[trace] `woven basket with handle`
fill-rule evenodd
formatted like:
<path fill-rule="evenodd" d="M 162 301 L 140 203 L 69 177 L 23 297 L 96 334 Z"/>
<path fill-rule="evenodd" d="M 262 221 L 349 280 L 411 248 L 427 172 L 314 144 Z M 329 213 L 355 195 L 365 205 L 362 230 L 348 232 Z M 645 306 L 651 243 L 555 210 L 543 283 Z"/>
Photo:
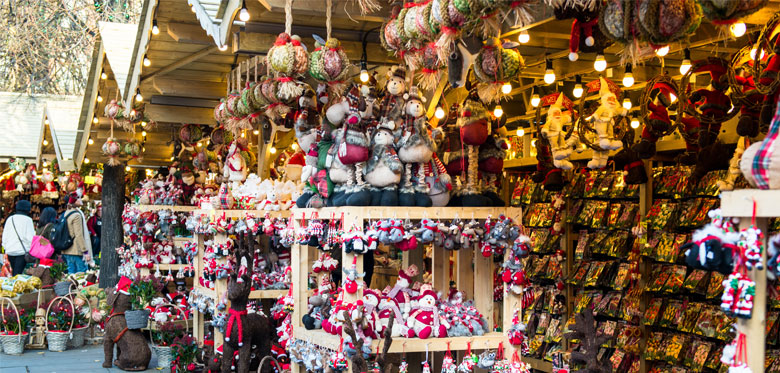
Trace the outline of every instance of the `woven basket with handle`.
<path fill-rule="evenodd" d="M 72 319 L 69 326 L 68 331 L 49 331 L 48 319 L 46 323 L 46 336 L 49 351 L 60 352 L 67 350 L 68 342 L 72 337 L 72 327 L 75 321 L 75 307 L 71 299 L 66 296 L 60 296 L 53 299 L 49 304 L 46 311 L 47 319 L 50 314 L 52 305 L 66 300 L 70 304 L 72 312 Z"/>
<path fill-rule="evenodd" d="M 23 353 L 25 345 L 29 336 L 28 332 L 19 330 L 22 333 L 16 334 L 9 334 L 9 331 L 4 327 L 4 331 L 0 333 L 0 346 L 2 346 L 2 351 L 11 355 L 19 355 Z M 17 325 L 21 326 L 21 319 L 17 308 L 13 302 L 8 298 L 4 297 L 0 297 L 0 316 L 2 319 L 2 325 L 6 325 L 4 316 L 5 316 L 4 308 L 13 309 L 17 319 Z"/>

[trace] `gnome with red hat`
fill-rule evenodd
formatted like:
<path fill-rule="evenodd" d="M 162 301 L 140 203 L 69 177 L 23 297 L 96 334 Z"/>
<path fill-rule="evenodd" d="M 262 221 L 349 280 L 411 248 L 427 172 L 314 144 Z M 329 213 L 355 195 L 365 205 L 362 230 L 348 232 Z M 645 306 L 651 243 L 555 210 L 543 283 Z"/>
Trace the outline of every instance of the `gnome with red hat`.
<path fill-rule="evenodd" d="M 407 326 L 409 327 L 408 336 L 409 338 L 416 336 L 422 339 L 426 339 L 430 337 L 446 337 L 449 324 L 447 320 L 439 314 L 439 310 L 437 306 L 438 296 L 432 289 L 425 289 L 417 298 L 417 305 L 411 312 L 407 321 Z"/>
<path fill-rule="evenodd" d="M 741 136 L 754 137 L 758 135 L 759 131 L 759 125 L 761 110 L 761 106 L 765 96 L 757 90 L 754 79 L 752 75 L 742 76 L 744 75 L 736 75 L 735 78 L 738 84 L 742 87 L 741 92 L 744 97 L 743 104 L 740 110 L 740 118 L 737 127 L 737 134 Z M 748 66 L 752 66 L 753 61 L 749 61 L 742 70 L 742 74 L 746 74 Z"/>
<path fill-rule="evenodd" d="M 689 101 L 701 114 L 702 119 L 710 124 L 708 129 L 703 131 L 699 130 L 699 146 L 704 147 L 713 144 L 717 138 L 720 129 L 721 123 L 731 109 L 732 105 L 730 98 L 724 93 L 729 87 L 726 75 L 726 67 L 721 60 L 711 58 L 708 63 L 695 70 L 694 73 L 705 72 L 709 72 L 711 77 L 710 87 L 695 90 L 689 97 Z"/>

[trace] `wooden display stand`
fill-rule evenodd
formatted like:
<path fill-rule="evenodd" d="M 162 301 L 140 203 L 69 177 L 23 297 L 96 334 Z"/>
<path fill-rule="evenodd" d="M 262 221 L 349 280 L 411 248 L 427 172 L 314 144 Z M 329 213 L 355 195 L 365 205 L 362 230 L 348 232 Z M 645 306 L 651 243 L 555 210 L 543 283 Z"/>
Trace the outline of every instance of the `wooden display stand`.
<path fill-rule="evenodd" d="M 365 221 L 387 218 L 418 220 L 424 218 L 447 220 L 458 218 L 467 221 L 471 219 L 483 220 L 487 218 L 495 219 L 502 214 L 520 223 L 522 217 L 520 208 L 506 207 L 499 208 L 485 207 L 466 208 L 452 207 L 340 207 L 342 208 L 298 209 L 291 211 L 294 227 L 298 228 L 304 219 L 310 219 L 316 212 L 321 219 L 344 215 L 344 230 L 354 226 L 362 229 Z M 452 280 L 456 282 L 458 289 L 466 292 L 469 298 L 473 297 L 476 307 L 484 316 L 490 326 L 494 325 L 493 276 L 495 265 L 492 258 L 485 258 L 473 249 L 462 249 L 455 252 L 455 268 Z M 292 284 L 295 301 L 293 317 L 293 337 L 316 345 L 338 351 L 340 338 L 320 330 L 306 330 L 301 320 L 307 309 L 310 292 L 308 288 L 311 265 L 318 257 L 317 249 L 295 243 L 292 252 L 293 274 Z M 470 343 L 473 350 L 496 349 L 501 342 L 510 358 L 514 351 L 504 333 L 490 332 L 482 336 L 421 339 L 417 338 L 394 338 L 389 353 L 416 352 L 442 352 L 447 350 L 448 342 L 450 350 L 466 350 Z M 435 289 L 441 291 L 448 289 L 450 279 L 449 252 L 440 247 L 432 250 L 432 281 Z M 520 297 L 505 291 L 503 324 L 504 330 L 511 325 L 511 311 L 520 307 Z M 421 271 L 422 248 L 403 252 L 402 269 L 411 264 L 417 264 Z M 551 372 L 551 364 L 530 359 L 529 363 L 537 369 Z M 355 294 L 344 294 L 344 302 L 354 302 L 362 297 L 362 289 Z M 347 267 L 343 263 L 350 263 L 354 255 L 342 252 L 342 271 Z M 363 256 L 357 255 L 357 272 L 363 272 Z M 293 373 L 303 372 L 302 368 L 296 364 L 292 364 Z M 370 349 L 376 350 L 380 341 L 374 341 Z M 434 360 L 432 368 L 440 362 Z"/>
<path fill-rule="evenodd" d="M 755 218 L 756 225 L 764 235 L 763 242 L 765 248 L 762 253 L 762 261 L 766 267 L 766 248 L 768 248 L 768 218 L 780 216 L 776 206 L 780 205 L 780 190 L 763 190 L 747 189 L 721 193 L 721 212 L 724 217 L 740 217 L 739 229 L 750 227 L 753 214 L 753 201 L 756 205 Z M 747 335 L 748 365 L 753 373 L 762 373 L 765 368 L 767 284 L 766 269 L 759 270 L 753 269 L 748 272 L 750 276 L 755 282 L 755 294 L 751 319 L 738 318 L 738 329 Z"/>

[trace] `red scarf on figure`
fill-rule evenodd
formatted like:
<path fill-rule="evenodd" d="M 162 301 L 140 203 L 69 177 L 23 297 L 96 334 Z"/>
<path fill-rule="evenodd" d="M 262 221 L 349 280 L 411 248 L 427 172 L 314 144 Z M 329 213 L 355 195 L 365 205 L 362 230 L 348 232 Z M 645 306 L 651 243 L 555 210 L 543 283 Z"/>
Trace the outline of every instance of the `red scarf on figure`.
<path fill-rule="evenodd" d="M 237 321 L 238 335 L 238 345 L 239 347 L 243 345 L 243 329 L 241 316 L 247 316 L 247 310 L 240 311 L 232 309 L 228 310 L 229 315 L 229 319 L 227 324 L 225 341 L 229 341 L 230 337 L 233 327 L 235 321 Z"/>

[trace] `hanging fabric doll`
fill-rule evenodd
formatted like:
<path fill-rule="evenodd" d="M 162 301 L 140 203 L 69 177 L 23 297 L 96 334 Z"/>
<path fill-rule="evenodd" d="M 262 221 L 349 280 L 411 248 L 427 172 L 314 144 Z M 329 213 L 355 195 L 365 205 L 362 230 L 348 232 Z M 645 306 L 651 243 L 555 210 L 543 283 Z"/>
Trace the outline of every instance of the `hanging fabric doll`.
<path fill-rule="evenodd" d="M 470 87 L 468 83 L 466 87 L 470 89 L 468 97 L 464 101 L 459 110 L 456 126 L 460 129 L 460 138 L 462 142 L 462 146 L 466 152 L 459 161 L 462 162 L 461 173 L 465 171 L 466 174 L 464 178 L 465 185 L 462 190 L 461 194 L 462 205 L 470 207 L 479 206 L 487 206 L 491 204 L 491 201 L 481 196 L 480 193 L 478 175 L 478 152 L 479 146 L 485 143 L 490 132 L 489 115 L 486 109 L 479 99 L 476 90 Z"/>
<path fill-rule="evenodd" d="M 385 93 L 379 105 L 379 114 L 378 116 L 380 124 L 394 131 L 398 130 L 402 126 L 404 119 L 405 100 L 403 96 L 407 89 L 406 76 L 406 69 L 402 66 L 392 66 L 387 74 L 387 80 L 385 84 Z"/>
<path fill-rule="evenodd" d="M 599 79 L 600 84 L 598 88 L 600 97 L 600 105 L 597 110 L 593 113 L 591 121 L 594 129 L 596 133 L 598 142 L 596 144 L 601 150 L 594 150 L 592 160 L 588 162 L 588 167 L 592 169 L 605 168 L 610 150 L 616 150 L 622 148 L 622 142 L 614 138 L 615 116 L 626 114 L 627 110 L 619 106 L 617 96 L 619 89 L 614 83 L 608 82 L 605 78 L 601 77 Z M 617 93 L 613 92 L 615 89 Z"/>
<path fill-rule="evenodd" d="M 362 119 L 359 112 L 361 105 L 365 106 L 365 102 L 360 94 L 358 86 L 352 85 L 350 89 L 342 100 L 342 104 L 347 103 L 347 114 L 342 123 L 344 127 L 342 131 L 342 140 L 339 145 L 337 155 L 342 164 L 349 167 L 350 176 L 347 182 L 347 193 L 351 195 L 346 199 L 346 204 L 350 206 L 367 206 L 370 202 L 370 194 L 366 187 L 363 177 L 363 170 L 364 162 L 368 160 L 369 156 L 369 140 L 366 135 Z"/>
<path fill-rule="evenodd" d="M 371 187 L 371 206 L 398 206 L 398 193 L 397 188 L 404 166 L 400 160 L 394 146 L 394 137 L 391 128 L 387 128 L 388 121 L 379 125 L 373 133 L 370 146 L 371 151 L 369 160 L 365 163 L 365 179 Z"/>
<path fill-rule="evenodd" d="M 689 96 L 690 103 L 700 114 L 701 120 L 708 122 L 707 127 L 699 131 L 699 145 L 703 148 L 712 145 L 717 138 L 720 131 L 721 123 L 727 116 L 732 107 L 731 99 L 724 93 L 729 88 L 726 74 L 728 67 L 728 63 L 724 60 L 716 58 L 709 58 L 707 63 L 696 69 L 693 73 L 709 72 L 711 78 L 709 87 L 699 89 L 693 92 Z"/>
<path fill-rule="evenodd" d="M 404 206 L 411 206 L 430 207 L 432 202 L 428 196 L 428 190 L 424 180 L 425 178 L 423 164 L 430 161 L 435 150 L 435 146 L 428 130 L 429 125 L 425 116 L 425 98 L 420 96 L 417 88 L 413 85 L 408 94 L 404 95 L 405 104 L 404 111 L 405 120 L 402 128 L 401 137 L 398 143 L 398 155 L 400 160 L 405 163 L 404 182 L 399 194 L 399 205 Z M 416 177 L 418 182 L 413 187 L 412 180 L 413 163 L 416 164 L 417 173 Z"/>
<path fill-rule="evenodd" d="M 740 111 L 740 118 L 736 130 L 738 135 L 742 136 L 753 137 L 757 136 L 759 132 L 760 122 L 761 104 L 764 100 L 764 95 L 757 90 L 753 76 L 749 74 L 749 70 L 753 63 L 752 60 L 744 64 L 740 74 L 735 75 L 736 82 L 741 86 L 741 92 L 744 97 Z"/>
<path fill-rule="evenodd" d="M 667 109 L 673 104 L 671 97 L 677 94 L 677 89 L 673 82 L 657 81 L 650 88 L 650 93 L 649 98 L 655 96 L 652 101 L 647 103 L 649 113 L 645 121 L 645 125 L 643 129 L 640 142 L 633 147 L 641 159 L 648 159 L 654 156 L 656 151 L 656 143 L 661 135 L 668 131 L 671 127 L 672 123 Z"/>
<path fill-rule="evenodd" d="M 547 119 L 541 131 L 541 135 L 549 141 L 553 160 L 553 165 L 557 168 L 568 170 L 573 168 L 573 164 L 568 159 L 577 143 L 576 135 L 572 134 L 569 140 L 565 140 L 565 133 L 562 128 L 566 125 L 570 125 L 572 120 L 571 112 L 563 113 L 563 108 L 571 108 L 571 101 L 562 93 L 557 93 L 557 100 L 548 108 Z"/>

